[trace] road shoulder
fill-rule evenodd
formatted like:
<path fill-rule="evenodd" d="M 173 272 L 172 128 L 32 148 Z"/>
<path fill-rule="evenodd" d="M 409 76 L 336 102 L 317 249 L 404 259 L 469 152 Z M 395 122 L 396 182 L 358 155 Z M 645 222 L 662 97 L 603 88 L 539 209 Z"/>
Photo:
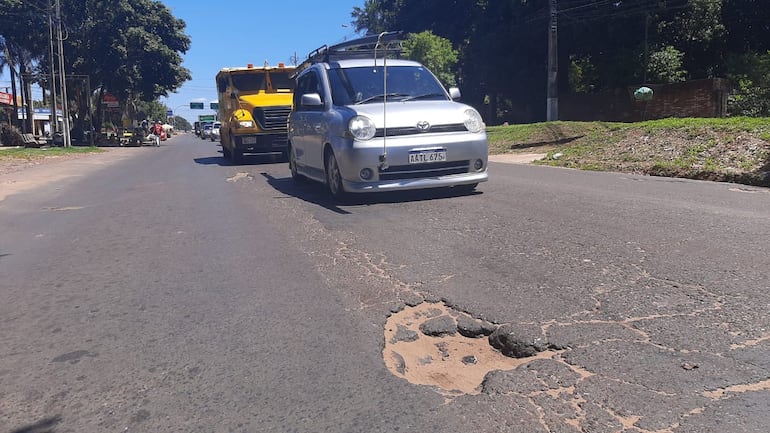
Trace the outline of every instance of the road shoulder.
<path fill-rule="evenodd" d="M 0 161 L 0 203 L 9 196 L 51 184 L 67 178 L 82 176 L 90 172 L 107 166 L 133 156 L 142 151 L 142 148 L 106 148 L 104 152 L 92 153 L 82 153 L 48 157 L 32 160 L 6 160 Z"/>

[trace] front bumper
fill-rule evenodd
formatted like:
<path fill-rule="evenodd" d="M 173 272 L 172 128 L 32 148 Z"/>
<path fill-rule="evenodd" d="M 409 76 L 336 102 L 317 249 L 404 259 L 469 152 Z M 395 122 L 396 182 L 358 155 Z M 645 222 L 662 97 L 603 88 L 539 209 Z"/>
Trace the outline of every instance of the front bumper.
<path fill-rule="evenodd" d="M 283 153 L 287 151 L 288 147 L 288 139 L 286 133 L 280 133 L 278 134 L 264 134 L 238 135 L 233 137 L 235 148 L 244 153 Z"/>
<path fill-rule="evenodd" d="M 393 180 L 389 181 L 363 182 L 352 182 L 343 180 L 343 186 L 346 192 L 357 193 L 382 192 L 447 187 L 480 183 L 488 180 L 488 174 L 486 170 L 482 172 L 459 174 L 426 178 Z"/>

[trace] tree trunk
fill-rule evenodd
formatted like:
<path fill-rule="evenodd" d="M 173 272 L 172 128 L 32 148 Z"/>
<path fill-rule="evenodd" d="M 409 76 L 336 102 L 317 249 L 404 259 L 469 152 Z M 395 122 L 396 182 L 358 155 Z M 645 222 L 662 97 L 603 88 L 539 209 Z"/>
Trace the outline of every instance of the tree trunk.
<path fill-rule="evenodd" d="M 99 88 L 97 100 L 97 106 L 95 112 L 94 125 L 96 132 L 102 132 L 102 127 L 104 116 L 104 109 L 102 101 L 105 91 L 103 86 Z"/>
<path fill-rule="evenodd" d="M 13 112 L 11 118 L 12 125 L 18 128 L 21 126 L 18 114 L 18 108 L 19 110 L 17 95 L 17 74 L 15 68 L 14 62 L 14 58 L 12 54 L 10 46 L 7 46 L 6 49 L 7 63 L 10 71 L 11 81 L 11 87 L 13 102 L 12 100 Z"/>
<path fill-rule="evenodd" d="M 26 120 L 23 129 L 25 133 L 34 133 L 33 102 L 31 98 L 31 83 L 27 73 L 26 63 L 20 51 L 18 58 L 20 82 L 22 93 L 22 99 L 26 109 L 25 108 Z"/>

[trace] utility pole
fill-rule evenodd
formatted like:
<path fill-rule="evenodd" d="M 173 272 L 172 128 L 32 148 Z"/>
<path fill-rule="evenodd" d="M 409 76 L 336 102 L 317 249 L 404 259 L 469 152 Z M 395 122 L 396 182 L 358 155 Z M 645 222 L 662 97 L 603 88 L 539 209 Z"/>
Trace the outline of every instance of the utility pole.
<path fill-rule="evenodd" d="M 49 0 L 48 16 L 49 20 L 49 32 L 50 54 L 51 86 L 50 84 L 51 104 L 51 118 L 50 122 L 51 126 L 51 139 L 55 138 L 55 133 L 58 132 L 58 118 L 56 108 L 56 100 L 57 96 L 56 89 L 56 85 L 54 55 L 54 30 L 53 32 L 54 21 L 52 15 L 54 10 L 52 0 Z"/>
<path fill-rule="evenodd" d="M 648 45 L 649 41 L 650 30 L 650 13 L 645 11 L 644 18 L 644 74 L 643 72 L 644 77 L 642 80 L 642 84 L 647 84 L 647 71 L 650 67 L 650 50 Z"/>
<path fill-rule="evenodd" d="M 56 0 L 56 11 L 57 33 L 59 56 L 58 55 L 60 74 L 61 95 L 63 112 L 63 124 L 64 146 L 67 147 L 71 147 L 71 142 L 68 105 L 67 97 L 66 84 L 65 67 L 63 47 L 63 39 L 61 13 L 61 7 L 60 0 Z"/>
<path fill-rule="evenodd" d="M 548 53 L 547 88 L 547 121 L 553 121 L 558 120 L 558 69 L 557 28 L 557 0 L 549 0 L 549 8 L 550 18 L 548 32 Z"/>

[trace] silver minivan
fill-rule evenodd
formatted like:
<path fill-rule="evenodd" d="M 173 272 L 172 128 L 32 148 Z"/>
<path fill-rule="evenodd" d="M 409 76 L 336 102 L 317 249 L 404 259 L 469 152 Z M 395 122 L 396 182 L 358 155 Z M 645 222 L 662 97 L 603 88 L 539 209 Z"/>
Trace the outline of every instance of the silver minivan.
<path fill-rule="evenodd" d="M 484 121 L 474 108 L 456 101 L 461 94 L 457 88 L 446 90 L 435 76 L 424 66 L 414 61 L 388 58 L 388 49 L 366 50 L 357 45 L 355 50 L 347 51 L 352 44 L 348 41 L 342 49 L 337 46 L 317 50 L 298 68 L 293 109 L 288 121 L 290 171 L 293 178 L 309 178 L 325 183 L 334 199 L 339 199 L 348 194 L 444 187 L 453 187 L 463 192 L 472 192 L 479 183 L 488 180 L 487 165 L 488 148 Z"/>

